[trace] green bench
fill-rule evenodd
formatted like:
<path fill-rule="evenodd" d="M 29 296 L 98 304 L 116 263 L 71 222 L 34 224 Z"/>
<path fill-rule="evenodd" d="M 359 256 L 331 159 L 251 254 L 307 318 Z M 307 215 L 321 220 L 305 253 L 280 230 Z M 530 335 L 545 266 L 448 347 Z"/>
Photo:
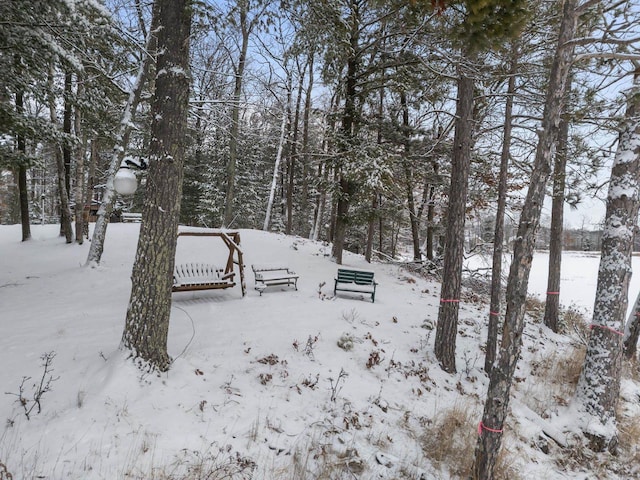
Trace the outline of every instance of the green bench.
<path fill-rule="evenodd" d="M 337 273 L 337 277 L 335 278 L 334 295 L 339 291 L 371 294 L 372 304 L 375 300 L 375 293 L 377 284 L 374 279 L 374 272 L 370 271 L 347 269 L 340 268 Z"/>

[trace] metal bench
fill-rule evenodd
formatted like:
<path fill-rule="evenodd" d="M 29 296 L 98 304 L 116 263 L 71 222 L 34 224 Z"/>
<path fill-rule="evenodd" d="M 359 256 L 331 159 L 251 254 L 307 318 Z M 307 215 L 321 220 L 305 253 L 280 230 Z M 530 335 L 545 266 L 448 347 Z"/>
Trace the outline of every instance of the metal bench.
<path fill-rule="evenodd" d="M 276 265 L 257 265 L 253 264 L 252 268 L 255 278 L 255 289 L 259 291 L 260 296 L 267 286 L 282 285 L 292 285 L 297 291 L 297 281 L 300 276 L 287 267 Z"/>
<path fill-rule="evenodd" d="M 334 292 L 334 297 L 338 291 L 341 291 L 359 293 L 364 293 L 371 294 L 372 304 L 375 300 L 375 293 L 377 284 L 374 279 L 374 272 L 370 271 L 347 269 L 338 269 L 337 276 L 335 279 Z"/>

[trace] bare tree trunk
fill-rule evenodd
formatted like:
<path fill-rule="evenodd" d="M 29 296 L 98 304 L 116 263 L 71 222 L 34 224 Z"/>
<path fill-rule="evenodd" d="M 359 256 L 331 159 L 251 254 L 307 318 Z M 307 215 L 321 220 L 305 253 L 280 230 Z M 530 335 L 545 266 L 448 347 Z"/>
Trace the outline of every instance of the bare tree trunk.
<path fill-rule="evenodd" d="M 29 205 L 27 179 L 27 167 L 22 161 L 17 170 L 18 187 L 22 232 L 22 241 L 28 241 L 31 237 L 29 211 Z M 15 105 L 17 114 L 20 115 L 24 112 L 24 96 L 22 91 L 15 93 Z M 17 149 L 22 155 L 26 155 L 26 140 L 22 134 L 17 134 Z"/>
<path fill-rule="evenodd" d="M 400 94 L 400 98 L 402 113 L 402 123 L 404 147 L 403 166 L 405 178 L 405 192 L 407 200 L 407 207 L 409 214 L 412 237 L 414 261 L 418 262 L 422 260 L 421 247 L 419 235 L 419 219 L 417 215 L 414 196 L 414 183 L 413 181 L 414 173 L 411 166 L 411 161 L 409 113 L 407 102 L 406 94 L 403 90 Z"/>
<path fill-rule="evenodd" d="M 75 192 L 75 239 L 77 243 L 82 244 L 84 240 L 84 232 L 86 231 L 85 204 L 85 191 L 86 187 L 85 178 L 85 164 L 86 138 L 76 146 L 75 154 L 76 159 Z M 82 114 L 80 108 L 75 108 L 74 129 L 77 139 L 81 139 L 81 126 Z M 82 96 L 84 87 L 83 81 L 78 77 L 77 95 L 78 99 Z"/>
<path fill-rule="evenodd" d="M 513 98 L 515 94 L 516 86 L 515 82 L 518 69 L 518 45 L 514 42 L 513 46 L 507 91 L 502 149 L 498 187 L 498 198 L 494 232 L 490 303 L 488 328 L 484 370 L 489 374 L 495 361 L 497 342 L 499 331 L 499 325 L 502 289 L 502 260 L 504 248 L 504 219 L 506 207 L 508 171 L 511 143 L 513 108 Z"/>
<path fill-rule="evenodd" d="M 121 345 L 130 351 L 132 356 L 142 368 L 161 371 L 169 370 L 171 360 L 167 351 L 167 341 L 170 313 L 172 283 L 183 179 L 189 93 L 189 41 L 192 13 L 190 0 L 157 0 L 159 17 L 158 50 L 156 87 L 152 109 L 150 156 L 148 181 L 143 208 L 143 217 L 132 277 L 132 288 Z"/>
<path fill-rule="evenodd" d="M 68 191 L 67 190 L 67 178 L 65 164 L 65 147 L 57 144 L 54 146 L 57 171 L 59 200 L 60 204 L 60 209 L 61 235 L 65 237 L 66 243 L 73 243 L 73 231 L 71 223 L 71 216 Z M 57 120 L 55 98 L 53 94 L 53 70 L 51 70 L 49 77 L 49 87 L 51 90 L 49 94 L 49 100 L 50 118 L 53 125 L 57 127 Z M 71 82 L 70 74 L 65 74 L 65 94 L 70 86 Z M 65 96 L 65 111 L 70 100 L 66 94 Z M 69 132 L 64 133 L 70 133 L 70 125 Z"/>
<path fill-rule="evenodd" d="M 286 193 L 286 203 L 287 217 L 285 233 L 291 235 L 293 228 L 293 211 L 294 209 L 293 200 L 295 184 L 295 170 L 297 161 L 298 153 L 299 121 L 302 99 L 303 82 L 300 78 L 296 98 L 296 105 L 292 124 L 289 129 L 292 130 L 291 145 L 289 154 L 288 173 L 288 177 Z M 289 90 L 291 91 L 293 87 L 290 80 Z M 304 72 L 302 72 L 301 77 L 304 77 Z"/>
<path fill-rule="evenodd" d="M 591 448 L 597 451 L 608 449 L 614 452 L 617 444 L 616 409 L 620 388 L 622 348 L 629 282 L 631 275 L 631 256 L 633 244 L 633 236 L 638 214 L 640 186 L 640 121 L 638 117 L 640 110 L 640 68 L 635 72 L 634 85 L 627 94 L 627 111 L 611 173 L 602 242 L 602 248 L 592 326 L 585 360 L 575 395 L 581 414 L 582 430 L 591 442 Z"/>
<path fill-rule="evenodd" d="M 461 290 L 462 268 L 464 249 L 464 229 L 466 213 L 466 205 L 470 167 L 472 135 L 473 137 L 474 81 L 461 65 L 459 69 L 458 86 L 458 98 L 456 110 L 456 123 L 452 156 L 451 174 L 444 260 L 443 275 L 435 343 L 435 353 L 442 369 L 450 373 L 456 372 L 455 355 L 458 315 Z"/>
<path fill-rule="evenodd" d="M 238 143 L 240 132 L 240 100 L 241 100 L 249 39 L 252 26 L 248 21 L 248 6 L 249 2 L 244 1 L 238 2 L 239 8 L 239 23 L 242 37 L 237 67 L 235 71 L 235 80 L 233 96 L 232 115 L 229 144 L 229 158 L 226 171 L 227 175 L 227 181 L 224 220 L 224 226 L 229 227 L 232 222 L 234 217 L 235 181 L 238 152 Z"/>
<path fill-rule="evenodd" d="M 357 77 L 361 58 L 357 54 L 359 47 L 360 23 L 360 12 L 357 0 L 351 0 L 350 5 L 352 18 L 350 28 L 350 53 L 347 63 L 345 83 L 345 101 L 341 128 L 342 140 L 341 153 L 347 155 L 351 154 L 347 150 L 350 146 L 350 140 L 353 139 L 356 126 L 356 117 Z M 340 164 L 337 171 L 338 175 L 335 223 L 331 256 L 337 264 L 342 264 L 343 252 L 349 218 L 349 209 L 351 198 L 356 192 L 356 184 L 348 179 Z"/>
<path fill-rule="evenodd" d="M 93 266 L 99 265 L 103 251 L 107 228 L 116 198 L 113 181 L 125 155 L 135 114 L 144 86 L 149 75 L 151 65 L 154 60 L 152 56 L 155 51 L 157 22 L 157 14 L 158 2 L 154 3 L 151 24 L 146 41 L 146 50 L 143 55 L 134 84 L 130 92 L 122 114 L 106 177 L 106 183 L 101 205 L 98 212 L 86 265 Z"/>
<path fill-rule="evenodd" d="M 73 109 L 71 100 L 73 83 L 73 76 L 71 72 L 65 72 L 64 89 L 64 101 L 63 124 L 63 132 L 68 135 L 72 134 L 72 119 Z M 67 194 L 70 196 L 71 190 L 71 158 L 72 154 L 71 147 L 67 141 L 65 141 L 62 146 L 64 162 L 65 186 Z"/>
<path fill-rule="evenodd" d="M 560 304 L 559 300 L 563 241 L 562 237 L 563 231 L 566 168 L 568 152 L 568 143 L 569 121 L 565 113 L 560 121 L 558 140 L 554 164 L 553 183 L 552 214 L 551 219 L 549 253 L 548 276 L 544 321 L 545 325 L 557 333 L 559 329 L 559 318 Z M 569 79 L 567 93 L 571 88 Z"/>
<path fill-rule="evenodd" d="M 630 360 L 635 357 L 637 350 L 638 339 L 640 335 L 640 292 L 635 300 L 633 308 L 628 318 L 623 340 L 624 354 L 626 358 Z"/>
<path fill-rule="evenodd" d="M 309 78 L 305 96 L 305 101 L 303 117 L 302 160 L 303 158 L 303 175 L 302 192 L 300 208 L 300 214 L 299 231 L 301 235 L 307 231 L 309 223 L 309 178 L 311 161 L 309 139 L 309 133 L 310 117 L 312 105 L 312 97 L 314 73 L 314 51 L 310 51 L 309 55 L 307 68 L 309 69 Z"/>
<path fill-rule="evenodd" d="M 506 291 L 506 311 L 499 358 L 491 370 L 489 386 L 475 452 L 474 479 L 481 480 L 493 478 L 493 472 L 501 444 L 503 428 L 509 405 L 509 394 L 521 349 L 524 324 L 525 303 L 535 241 L 535 234 L 539 224 L 542 205 L 544 200 L 546 183 L 550 173 L 550 163 L 556 142 L 569 72 L 574 55 L 574 46 L 569 43 L 575 36 L 578 21 L 577 0 L 565 0 L 556 50 L 551 69 L 545 103 L 542 126 L 539 136 L 530 184 L 521 214 Z"/>
<path fill-rule="evenodd" d="M 287 104 L 283 111 L 283 115 L 281 125 L 280 137 L 278 147 L 273 173 L 272 182 L 263 226 L 263 230 L 268 231 L 270 222 L 272 210 L 280 167 L 285 141 L 286 127 L 289 115 L 290 105 L 290 96 L 289 94 Z"/>
<path fill-rule="evenodd" d="M 87 179 L 87 184 L 85 190 L 84 204 L 90 206 L 86 214 L 86 222 L 84 226 L 84 234 L 87 239 L 89 238 L 89 231 L 90 213 L 93 201 L 93 197 L 94 193 L 93 190 L 95 183 L 95 172 L 99 157 L 98 150 L 98 141 L 95 137 L 91 142 L 91 146 L 89 164 Z"/>

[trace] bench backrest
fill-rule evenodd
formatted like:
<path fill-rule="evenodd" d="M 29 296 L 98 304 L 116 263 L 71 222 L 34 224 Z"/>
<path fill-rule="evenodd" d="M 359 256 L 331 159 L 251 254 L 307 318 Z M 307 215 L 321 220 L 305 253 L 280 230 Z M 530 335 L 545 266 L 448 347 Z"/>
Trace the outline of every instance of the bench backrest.
<path fill-rule="evenodd" d="M 338 283 L 353 283 L 365 285 L 372 285 L 374 278 L 374 272 L 356 270 L 338 269 L 337 278 Z"/>

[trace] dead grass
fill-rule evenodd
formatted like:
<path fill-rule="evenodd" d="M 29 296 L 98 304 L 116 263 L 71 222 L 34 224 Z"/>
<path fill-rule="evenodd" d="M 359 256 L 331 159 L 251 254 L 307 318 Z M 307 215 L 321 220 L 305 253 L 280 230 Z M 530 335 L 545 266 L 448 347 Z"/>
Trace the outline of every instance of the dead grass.
<path fill-rule="evenodd" d="M 468 403 L 460 403 L 437 414 L 432 424 L 426 427 L 425 433 L 421 439 L 422 446 L 426 456 L 430 459 L 436 467 L 447 465 L 451 473 L 459 477 L 469 478 L 472 473 L 473 456 L 469 453 L 474 451 L 476 440 L 475 429 L 474 425 L 478 417 L 477 409 Z"/>
<path fill-rule="evenodd" d="M 467 402 L 462 402 L 438 414 L 432 423 L 425 427 L 426 432 L 421 439 L 424 453 L 436 467 L 447 467 L 450 474 L 457 478 L 471 479 L 477 436 L 477 422 L 480 417 L 479 408 Z M 494 470 L 494 480 L 519 480 L 521 476 L 517 464 L 517 455 L 504 447 L 509 439 L 503 438 L 503 445 L 498 456 Z"/>
<path fill-rule="evenodd" d="M 562 315 L 560 325 L 561 332 L 567 334 L 577 341 L 577 343 L 587 346 L 589 335 L 589 323 L 585 315 L 587 313 L 579 309 L 576 307 L 572 306 L 562 311 Z"/>
<path fill-rule="evenodd" d="M 537 323 L 542 322 L 544 318 L 545 304 L 543 300 L 536 296 L 528 295 L 525 301 L 525 310 L 526 314 Z"/>
<path fill-rule="evenodd" d="M 558 406 L 567 406 L 575 391 L 584 361 L 587 348 L 582 345 L 567 345 L 561 350 L 549 350 L 530 363 L 531 368 L 530 375 L 525 384 L 527 391 L 523 398 L 524 403 L 544 418 L 548 417 L 551 410 Z"/>

